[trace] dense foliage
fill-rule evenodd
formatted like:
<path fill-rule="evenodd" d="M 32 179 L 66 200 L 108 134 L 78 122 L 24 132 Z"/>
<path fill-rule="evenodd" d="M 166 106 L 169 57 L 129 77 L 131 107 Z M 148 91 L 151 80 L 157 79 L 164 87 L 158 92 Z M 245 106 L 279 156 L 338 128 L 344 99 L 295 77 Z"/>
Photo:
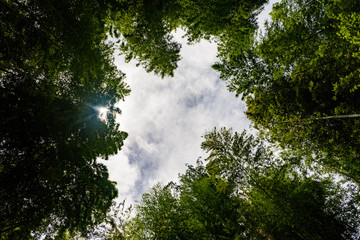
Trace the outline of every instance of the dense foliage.
<path fill-rule="evenodd" d="M 101 222 L 117 193 L 114 182 L 109 181 L 106 167 L 96 161 L 98 157 L 106 158 L 120 149 L 127 134 L 120 131 L 114 117 L 121 110 L 114 108 L 114 104 L 128 94 L 129 90 L 123 81 L 124 75 L 113 65 L 111 45 L 104 42 L 106 35 L 106 22 L 110 11 L 107 3 L 98 1 L 1 1 L 0 14 L 1 33 L 0 40 L 0 107 L 1 111 L 0 144 L 0 180 L 1 184 L 0 195 L 0 233 L 1 239 L 28 239 L 30 232 L 41 226 L 51 226 L 54 230 L 52 234 L 61 235 L 65 230 L 86 232 L 88 226 Z M 101 106 L 109 108 L 106 121 L 99 120 L 97 109 Z"/>
<path fill-rule="evenodd" d="M 136 206 L 136 215 L 130 220 L 122 223 L 123 230 L 120 238 L 109 238 L 113 239 L 233 239 L 356 239 L 359 229 L 359 210 L 354 192 L 351 187 L 344 188 L 331 177 L 323 178 L 316 174 L 311 174 L 305 167 L 296 169 L 289 163 L 289 158 L 297 158 L 292 156 L 275 157 L 259 140 L 244 132 L 240 134 L 224 129 L 219 130 L 215 130 L 206 134 L 202 147 L 209 152 L 206 166 L 199 159 L 196 166 L 189 165 L 185 173 L 179 176 L 179 184 L 170 183 L 165 186 L 158 184 L 153 187 L 143 195 L 141 200 Z"/>
<path fill-rule="evenodd" d="M 180 58 L 179 52 L 181 47 L 179 43 L 174 42 L 171 33 L 178 28 L 182 28 L 185 32 L 189 43 L 193 43 L 202 39 L 215 40 L 219 45 L 219 54 L 226 56 L 236 49 L 242 48 L 249 40 L 256 28 L 256 17 L 259 13 L 263 4 L 268 0 L 258 0 L 254 1 L 244 0 L 213 0 L 209 1 L 199 0 L 165 0 L 161 1 L 129 0 L 120 0 L 121 10 L 117 12 L 112 25 L 111 32 L 114 36 L 121 36 L 120 50 L 126 57 L 127 62 L 134 59 L 148 71 L 151 71 L 163 77 L 167 75 L 173 76 L 174 71 L 177 67 L 177 63 Z"/>
<path fill-rule="evenodd" d="M 275 155 L 258 139 L 245 133 L 237 134 L 225 129 L 215 130 L 206 134 L 201 148 L 210 153 L 205 167 L 200 161 L 196 167 L 189 166 L 185 174 L 180 176 L 180 184 L 157 185 L 144 195 L 136 207 L 136 216 L 123 226 L 122 237 L 130 239 L 357 239 L 359 235 L 359 162 L 360 156 L 359 107 L 359 3 L 351 0 L 327 0 L 317 1 L 286 0 L 274 5 L 271 22 L 266 24 L 263 34 L 255 35 L 257 12 L 264 2 L 244 3 L 234 4 L 235 9 L 242 9 L 234 15 L 227 15 L 228 8 L 213 0 L 210 4 L 200 1 L 178 1 L 179 5 L 171 5 L 170 9 L 181 9 L 179 20 L 169 12 L 168 33 L 178 27 L 184 27 L 190 43 L 202 38 L 214 40 L 218 43 L 218 56 L 220 61 L 213 66 L 228 83 L 229 90 L 234 91 L 245 100 L 248 108 L 246 113 L 261 134 L 273 148 L 280 146 L 283 150 Z M 182 6 L 193 6 L 184 12 Z M 236 8 L 241 5 L 247 8 Z"/>
<path fill-rule="evenodd" d="M 316 155 L 317 163 L 325 167 L 336 171 L 358 182 L 360 181 L 360 136 L 360 107 L 359 89 L 360 80 L 359 35 L 360 31 L 359 20 L 360 1 L 341 0 L 304 1 L 296 0 L 287 0 L 274 5 L 271 15 L 272 21 L 266 25 L 264 33 L 254 40 L 247 50 L 237 52 L 230 61 L 225 60 L 213 66 L 221 72 L 223 79 L 227 81 L 230 90 L 234 91 L 246 101 L 248 109 L 246 113 L 256 127 L 266 133 L 270 140 L 279 143 L 281 147 L 302 150 L 304 154 L 311 156 Z"/>
<path fill-rule="evenodd" d="M 119 130 L 114 116 L 121 111 L 113 106 L 130 92 L 123 80 L 125 76 L 114 66 L 112 56 L 115 44 L 125 56 L 128 61 L 134 58 L 146 69 L 162 76 L 172 75 L 178 64 L 180 45 L 172 41 L 171 31 L 179 27 L 184 28 L 190 42 L 213 38 L 227 46 L 240 45 L 243 41 L 231 41 L 230 35 L 241 38 L 255 29 L 255 14 L 265 1 L 190 1 L 186 0 L 172 1 L 145 1 L 139 0 L 117 1 L 91 1 L 16 0 L 1 2 L 0 18 L 1 30 L 0 36 L 1 112 L 1 160 L 0 164 L 1 192 L 1 217 L 0 222 L 2 238 L 28 238 L 31 231 L 40 227 L 51 236 L 78 231 L 84 234 L 88 228 L 104 219 L 106 210 L 110 207 L 112 199 L 117 196 L 114 184 L 109 181 L 106 167 L 96 161 L 98 157 L 106 158 L 120 149 L 127 134 Z M 100 106 L 109 108 L 105 122 L 97 117 Z M 108 39 L 111 35 L 117 42 L 113 44 Z"/>
<path fill-rule="evenodd" d="M 322 0 L 318 1 L 284 0 L 274 5 L 271 22 L 266 25 L 263 34 L 256 35 L 256 18 L 267 0 L 174 0 L 115 0 L 107 1 L 1 0 L 0 5 L 0 138 L 0 239 L 56 238 L 70 238 L 77 235 L 115 239 L 354 239 L 359 227 L 358 185 L 360 181 L 360 119 L 359 115 L 360 61 L 360 2 L 351 0 Z M 121 112 L 114 104 L 131 92 L 124 82 L 125 75 L 116 68 L 113 62 L 113 50 L 118 48 L 127 61 L 134 60 L 146 69 L 162 77 L 173 75 L 180 57 L 180 44 L 173 41 L 172 32 L 179 28 L 183 29 L 190 45 L 204 39 L 217 42 L 219 62 L 213 66 L 227 83 L 230 91 L 235 91 L 247 104 L 247 115 L 272 147 L 280 146 L 284 151 L 275 155 L 257 137 L 224 129 L 205 134 L 202 149 L 210 153 L 205 166 L 199 161 L 196 167 L 190 165 L 178 184 L 156 185 L 140 201 L 134 218 L 127 216 L 126 221 L 116 208 L 109 212 L 117 193 L 114 182 L 109 181 L 106 167 L 97 161 L 98 157 L 105 158 L 120 151 L 127 134 L 121 131 L 114 117 Z M 108 110 L 103 119 L 99 118 L 99 110 L 105 106 Z M 101 222 L 104 232 L 91 230 Z"/>

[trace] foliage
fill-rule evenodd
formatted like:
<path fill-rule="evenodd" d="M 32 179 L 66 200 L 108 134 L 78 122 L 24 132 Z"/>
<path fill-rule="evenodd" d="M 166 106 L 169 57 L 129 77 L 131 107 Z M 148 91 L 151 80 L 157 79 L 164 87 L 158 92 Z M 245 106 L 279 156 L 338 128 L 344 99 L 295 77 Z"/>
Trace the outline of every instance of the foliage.
<path fill-rule="evenodd" d="M 100 1 L 36 1 L 1 1 L 0 14 L 1 33 L 0 38 L 0 96 L 1 122 L 0 181 L 2 185 L 0 190 L 1 232 L 0 239 L 29 239 L 31 231 L 43 229 L 47 233 L 47 226 L 53 227 L 52 236 L 60 236 L 77 231 L 85 233 L 88 227 L 102 221 L 112 201 L 117 195 L 114 182 L 109 181 L 106 167 L 96 161 L 98 157 L 106 158 L 120 149 L 127 134 L 119 130 L 119 124 L 115 122 L 115 115 L 121 111 L 113 106 L 130 92 L 123 80 L 125 75 L 118 71 L 113 63 L 111 44 L 105 43 L 106 33 L 105 19 L 109 18 L 110 4 Z M 109 108 L 106 121 L 101 121 L 98 117 L 97 106 L 103 106 Z"/>
<path fill-rule="evenodd" d="M 148 1 L 138 0 L 106 1 L 98 0 L 89 2 L 81 0 L 71 1 L 35 0 L 29 1 L 1 1 L 0 20 L 1 27 L 0 48 L 1 144 L 0 179 L 4 185 L 1 189 L 1 210 L 3 214 L 0 220 L 1 238 L 29 238 L 29 234 L 36 229 L 50 232 L 50 236 L 72 234 L 78 231 L 86 235 L 87 228 L 102 221 L 116 194 L 114 183 L 109 181 L 106 167 L 96 162 L 98 157 L 106 158 L 120 149 L 127 134 L 119 130 L 119 124 L 115 122 L 115 115 L 121 111 L 113 106 L 116 102 L 123 99 L 130 92 L 123 80 L 125 76 L 114 67 L 112 57 L 114 46 L 106 37 L 113 36 L 119 40 L 119 47 L 128 62 L 134 57 L 146 69 L 162 76 L 173 75 L 179 59 L 180 45 L 172 40 L 171 32 L 179 27 L 185 29 L 190 42 L 213 38 L 225 48 L 241 42 L 233 39 L 241 39 L 255 28 L 255 17 L 264 1 L 199 1 L 194 5 L 194 1 Z M 101 106 L 109 108 L 106 121 L 100 120 L 96 109 Z"/>
<path fill-rule="evenodd" d="M 298 160 L 296 156 L 284 155 L 277 157 L 256 138 L 243 132 L 239 134 L 223 128 L 209 132 L 204 135 L 205 140 L 201 147 L 209 153 L 206 166 L 198 159 L 196 166 L 189 165 L 185 173 L 179 176 L 179 184 L 170 183 L 165 186 L 157 184 L 142 196 L 141 200 L 136 206 L 137 212 L 126 232 L 127 239 L 356 239 L 359 229 L 359 207 L 354 193 L 357 189 L 355 185 L 343 186 L 334 181 L 331 177 L 325 178 L 320 178 L 313 174 L 304 166 L 300 168 L 297 163 L 289 164 Z"/>
<path fill-rule="evenodd" d="M 161 76 L 173 76 L 175 70 L 180 57 L 180 44 L 173 41 L 172 32 L 179 28 L 184 30 L 189 43 L 194 43 L 202 39 L 215 40 L 219 46 L 219 55 L 228 55 L 228 53 L 247 43 L 249 38 L 256 28 L 256 17 L 263 4 L 267 2 L 266 0 L 249 1 L 245 0 L 240 1 L 230 0 L 192 1 L 194 0 L 181 0 L 171 1 L 169 0 L 157 1 L 133 0 L 129 1 L 123 0 L 120 3 L 120 9 L 110 23 L 111 27 L 110 33 L 115 37 L 121 36 L 119 48 L 126 61 L 134 59 L 147 70 Z"/>
<path fill-rule="evenodd" d="M 359 178 L 359 155 L 360 149 L 359 118 L 355 116 L 359 113 L 359 96 L 358 92 L 359 78 L 359 25 L 356 21 L 359 16 L 358 12 L 360 6 L 357 1 L 339 0 L 307 1 L 285 0 L 280 3 L 275 4 L 271 13 L 272 21 L 266 25 L 264 35 L 253 39 L 247 50 L 239 49 L 238 53 L 234 55 L 233 61 L 224 60 L 213 67 L 221 72 L 221 77 L 228 82 L 229 90 L 234 91 L 245 100 L 248 108 L 246 114 L 253 122 L 255 126 L 269 137 L 270 141 L 279 143 L 283 148 L 300 149 L 307 149 L 308 153 L 322 156 L 327 162 L 319 161 L 336 171 L 345 173 L 357 182 Z"/>
<path fill-rule="evenodd" d="M 135 207 L 138 211 L 136 216 L 133 221 L 133 229 L 129 233 L 128 239 L 236 239 L 236 236 L 243 231 L 242 227 L 238 225 L 237 221 L 238 213 L 235 209 L 238 203 L 230 198 L 231 186 L 227 186 L 228 191 L 217 191 L 219 185 L 225 186 L 227 184 L 211 177 L 199 161 L 197 167 L 190 166 L 184 175 L 180 176 L 181 185 L 176 185 L 171 183 L 164 187 L 158 184 L 151 188 L 149 192 L 144 194 L 140 203 Z"/>
<path fill-rule="evenodd" d="M 355 237 L 359 212 L 357 208 L 356 193 L 351 190 L 347 191 L 354 204 L 346 205 L 347 200 L 343 196 L 345 190 L 330 179 L 316 177 L 314 173 L 310 175 L 309 171 L 305 166 L 299 165 L 299 157 L 292 155 L 283 155 L 278 159 L 256 139 L 252 136 L 245 133 L 239 134 L 223 128 L 218 131 L 216 129 L 204 135 L 205 140 L 201 147 L 209 153 L 207 168 L 210 172 L 237 184 L 237 191 L 233 193 L 248 200 L 248 205 L 243 211 L 246 225 L 252 229 L 252 234 L 257 233 L 267 238 L 277 239 L 281 238 L 296 239 L 349 239 Z"/>
<path fill-rule="evenodd" d="M 359 3 L 351 0 L 325 0 L 317 1 L 285 0 L 274 6 L 271 23 L 267 24 L 264 36 L 256 36 L 256 17 L 266 1 L 202 0 L 150 1 L 146 0 L 92 1 L 15 0 L 0 2 L 0 121 L 0 183 L 1 239 L 21 239 L 38 238 L 44 234 L 49 238 L 70 238 L 76 235 L 89 236 L 92 227 L 104 221 L 112 227 L 107 237 L 117 239 L 260 239 L 268 238 L 311 239 L 342 239 L 354 237 L 358 213 L 353 192 L 346 191 L 330 180 L 309 175 L 308 168 L 298 164 L 304 159 L 311 164 L 315 163 L 357 181 L 360 177 L 359 156 L 360 150 L 359 117 L 344 117 L 359 113 Z M 135 218 L 120 225 L 110 216 L 106 217 L 117 193 L 114 182 L 109 181 L 106 167 L 96 161 L 98 157 L 107 158 L 120 150 L 127 135 L 119 130 L 115 117 L 121 111 L 113 105 L 130 93 L 124 81 L 124 75 L 114 66 L 112 57 L 114 46 L 106 37 L 111 36 L 118 39 L 118 46 L 127 61 L 134 59 L 147 70 L 162 76 L 173 75 L 180 57 L 180 45 L 173 40 L 171 33 L 178 28 L 184 29 L 189 43 L 195 43 L 201 39 L 214 40 L 218 45 L 218 56 L 221 62 L 214 65 L 231 90 L 242 96 L 248 105 L 247 115 L 269 140 L 278 142 L 282 147 L 296 150 L 298 155 L 290 157 L 276 157 L 257 139 L 244 133 L 239 134 L 223 129 L 206 133 L 202 148 L 209 152 L 208 165 L 189 166 L 187 172 L 180 176 L 180 184 L 157 185 L 144 195 L 137 207 L 138 212 Z M 98 117 L 98 107 L 108 107 L 106 119 L 102 120 Z"/>
<path fill-rule="evenodd" d="M 170 32 L 175 29 L 176 25 L 172 26 L 173 19 L 168 19 L 170 11 L 175 11 L 173 1 L 149 1 L 136 0 L 132 1 L 119 1 L 122 6 L 120 11 L 116 12 L 115 20 L 111 22 L 113 30 L 111 32 L 116 37 L 122 37 L 119 49 L 125 56 L 125 60 L 129 61 L 135 58 L 138 62 L 137 66 L 142 65 L 147 71 L 151 71 L 163 77 L 167 75 L 173 76 L 173 72 L 177 67 L 177 63 L 180 58 L 180 44 L 173 41 Z"/>
<path fill-rule="evenodd" d="M 180 175 L 180 204 L 184 210 L 190 214 L 187 221 L 187 225 L 191 232 L 191 236 L 195 239 L 235 239 L 239 237 L 244 230 L 243 226 L 236 220 L 240 217 L 238 209 L 241 202 L 237 201 L 237 199 L 232 197 L 234 185 L 214 176 L 210 175 L 199 160 L 196 167 L 189 165 L 187 170 L 184 175 Z"/>
<path fill-rule="evenodd" d="M 328 179 L 320 181 L 316 179 L 292 172 L 285 168 L 282 168 L 274 171 L 268 171 L 266 177 L 257 182 L 257 186 L 248 193 L 253 201 L 253 205 L 258 206 L 250 209 L 250 213 L 254 222 L 258 223 L 258 227 L 275 239 L 355 239 L 355 234 L 357 230 L 352 225 L 358 221 L 357 216 L 359 211 L 355 209 L 351 214 L 347 213 L 344 206 L 341 202 L 341 194 L 345 191 L 338 188 Z"/>
<path fill-rule="evenodd" d="M 136 206 L 138 213 L 135 217 L 130 234 L 128 238 L 129 239 L 177 239 L 177 234 L 179 234 L 179 228 L 180 220 L 185 216 L 181 216 L 178 211 L 178 204 L 176 199 L 171 192 L 171 184 L 164 187 L 158 184 L 150 189 L 149 193 L 145 193 L 142 197 L 140 204 Z"/>
<path fill-rule="evenodd" d="M 123 240 L 127 239 L 126 237 L 131 221 L 131 217 L 133 210 L 132 205 L 126 208 L 125 200 L 116 204 L 115 200 L 108 212 L 105 220 L 101 223 L 97 225 L 90 229 L 85 237 L 78 239 L 92 239 L 96 240 L 98 239 L 111 240 L 109 239 Z"/>

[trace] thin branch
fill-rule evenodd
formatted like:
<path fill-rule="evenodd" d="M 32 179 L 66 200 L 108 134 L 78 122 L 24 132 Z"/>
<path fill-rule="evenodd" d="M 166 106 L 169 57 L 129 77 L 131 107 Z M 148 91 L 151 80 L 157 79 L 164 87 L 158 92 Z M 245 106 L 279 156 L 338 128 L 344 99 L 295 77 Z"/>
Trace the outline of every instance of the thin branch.
<path fill-rule="evenodd" d="M 343 115 L 331 116 L 316 118 L 308 118 L 304 119 L 290 120 L 279 122 L 282 123 L 287 123 L 298 122 L 313 121 L 317 121 L 331 119 L 345 119 L 356 118 L 360 118 L 360 114 L 350 114 L 346 115 Z"/>

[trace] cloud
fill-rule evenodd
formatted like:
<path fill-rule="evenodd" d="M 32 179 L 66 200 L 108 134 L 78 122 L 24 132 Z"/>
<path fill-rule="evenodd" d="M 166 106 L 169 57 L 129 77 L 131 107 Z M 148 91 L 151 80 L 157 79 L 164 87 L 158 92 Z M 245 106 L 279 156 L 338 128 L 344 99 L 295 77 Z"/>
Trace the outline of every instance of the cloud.
<path fill-rule="evenodd" d="M 120 70 L 126 73 L 128 82 L 132 90 L 131 95 L 118 105 L 122 110 L 122 114 L 119 118 L 121 129 L 129 133 L 129 137 L 125 141 L 125 145 L 122 151 L 117 155 L 112 157 L 107 163 L 111 179 L 118 182 L 120 199 L 126 198 L 131 201 L 136 200 L 154 184 L 159 181 L 164 183 L 177 180 L 179 173 L 183 173 L 186 169 L 185 163 L 194 164 L 198 157 L 204 155 L 200 148 L 203 132 L 211 130 L 215 127 L 231 127 L 240 131 L 250 125 L 244 114 L 245 105 L 226 89 L 226 84 L 219 79 L 219 74 L 210 67 L 216 60 L 217 45 L 206 41 L 190 46 L 186 45 L 186 40 L 180 37 L 184 34 L 179 32 L 175 34 L 176 40 L 182 43 L 181 60 L 173 78 L 162 79 L 135 66 L 135 62 L 125 63 L 123 57 L 116 57 L 116 63 Z"/>
<path fill-rule="evenodd" d="M 100 160 L 100 162 L 105 164 L 108 168 L 109 174 L 111 180 L 116 182 L 117 184 L 116 186 L 118 190 L 120 201 L 126 198 L 128 203 L 130 203 L 134 201 L 133 197 L 133 193 L 136 186 L 135 184 L 137 179 L 141 176 L 140 170 L 136 164 L 131 164 L 129 161 L 130 150 L 125 147 L 120 153 L 115 156 L 110 157 L 109 160 Z"/>
<path fill-rule="evenodd" d="M 110 179 L 118 183 L 120 201 L 126 197 L 128 204 L 140 199 L 141 195 L 157 182 L 177 181 L 179 173 L 183 173 L 186 169 L 185 163 L 194 164 L 199 156 L 206 157 L 199 147 L 202 141 L 201 135 L 214 128 L 231 127 L 236 131 L 241 131 L 249 128 L 250 122 L 243 113 L 246 109 L 245 104 L 232 93 L 228 92 L 226 84 L 219 79 L 219 74 L 212 69 L 211 65 L 216 62 L 217 47 L 215 43 L 204 41 L 194 45 L 186 45 L 186 39 L 181 38 L 185 33 L 179 30 L 174 36 L 174 40 L 182 44 L 181 54 L 182 58 L 173 78 L 162 79 L 136 66 L 135 62 L 125 63 L 123 56 L 117 56 L 115 62 L 119 69 L 126 73 L 128 82 L 132 90 L 131 95 L 118 105 L 122 110 L 122 114 L 119 118 L 121 129 L 129 133 L 129 137 L 125 141 L 125 145 L 119 154 L 110 158 L 106 163 L 110 174 Z M 264 29 L 265 20 L 269 20 L 269 13 L 274 3 L 281 0 L 271 0 L 257 20 L 261 29 Z"/>
<path fill-rule="evenodd" d="M 271 21 L 271 19 L 270 15 L 269 15 L 272 10 L 272 6 L 276 3 L 280 3 L 282 1 L 280 0 L 270 0 L 269 3 L 265 4 L 264 7 L 263 11 L 261 13 L 258 17 L 257 21 L 261 31 L 264 31 L 265 27 L 264 26 L 266 21 Z"/>

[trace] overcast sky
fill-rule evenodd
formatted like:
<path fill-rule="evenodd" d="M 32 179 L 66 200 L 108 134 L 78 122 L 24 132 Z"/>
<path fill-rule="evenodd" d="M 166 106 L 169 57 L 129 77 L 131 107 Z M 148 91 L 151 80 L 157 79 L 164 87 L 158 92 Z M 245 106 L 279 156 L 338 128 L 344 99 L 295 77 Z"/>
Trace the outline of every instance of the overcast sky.
<path fill-rule="evenodd" d="M 200 145 L 203 140 L 201 136 L 214 128 L 227 127 L 240 132 L 244 129 L 248 129 L 250 123 L 244 114 L 245 104 L 232 93 L 228 92 L 226 84 L 219 79 L 219 74 L 210 67 L 216 60 L 216 44 L 203 41 L 195 45 L 187 46 L 186 39 L 182 39 L 183 32 L 177 31 L 174 39 L 182 44 L 181 55 L 181 60 L 173 78 L 161 78 L 150 73 L 146 73 L 141 67 L 135 67 L 136 62 L 124 63 L 124 57 L 116 56 L 116 64 L 120 70 L 126 73 L 126 81 L 132 89 L 130 96 L 126 97 L 125 102 L 118 103 L 123 113 L 119 118 L 121 129 L 130 135 L 124 142 L 124 146 L 118 155 L 111 157 L 107 162 L 111 180 L 116 181 L 120 200 L 126 199 L 128 204 L 140 199 L 141 195 L 157 182 L 167 183 L 171 181 L 177 181 L 179 173 L 183 173 L 186 169 L 185 163 L 194 164 L 199 156 L 207 156 L 200 150 Z M 271 7 L 267 6 L 260 18 L 260 22 L 264 21 Z"/>

